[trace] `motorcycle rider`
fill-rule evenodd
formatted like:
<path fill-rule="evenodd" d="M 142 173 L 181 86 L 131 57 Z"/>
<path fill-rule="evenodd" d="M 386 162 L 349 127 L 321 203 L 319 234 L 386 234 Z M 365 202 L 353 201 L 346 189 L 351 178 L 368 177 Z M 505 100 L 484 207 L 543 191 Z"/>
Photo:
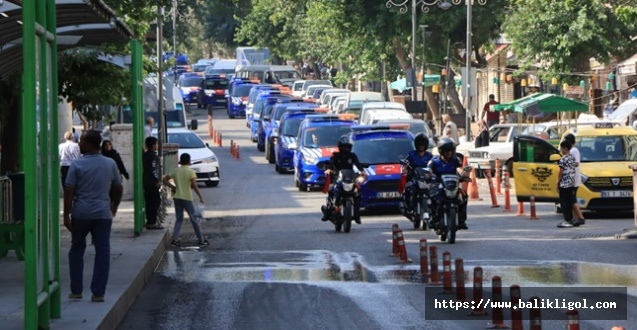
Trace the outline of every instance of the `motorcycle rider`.
<path fill-rule="evenodd" d="M 329 191 L 329 200 L 334 200 L 337 207 L 340 207 L 340 200 L 339 196 L 340 186 L 338 186 L 334 183 L 339 171 L 345 169 L 353 170 L 354 164 L 365 176 L 364 167 L 360 162 L 356 154 L 352 152 L 352 144 L 346 134 L 338 139 L 338 152 L 334 152 L 328 164 L 328 168 L 325 172 L 325 175 L 331 175 L 331 179 L 332 185 Z M 360 216 L 360 195 L 354 199 L 354 215 L 353 220 L 359 224 L 361 223 Z M 321 208 L 323 214 L 322 221 L 327 221 L 333 210 L 333 208 L 324 204 Z"/>
<path fill-rule="evenodd" d="M 403 173 L 407 175 L 405 189 L 403 196 L 404 198 L 405 209 L 407 213 L 411 213 L 413 211 L 412 198 L 412 182 L 414 169 L 420 167 L 427 167 L 433 156 L 428 150 L 429 144 L 429 139 L 423 132 L 416 135 L 414 142 L 416 150 L 410 151 L 406 159 L 409 166 L 405 166 L 403 169 Z"/>
<path fill-rule="evenodd" d="M 429 166 L 434 174 L 438 177 L 447 174 L 458 174 L 458 168 L 462 168 L 462 162 L 456 153 L 456 144 L 451 138 L 443 138 L 438 147 L 438 151 L 439 155 L 433 157 L 429 164 Z M 459 189 L 458 216 L 459 223 L 458 225 L 458 229 L 468 229 L 466 224 L 467 216 L 467 207 L 468 197 L 463 189 Z M 437 203 L 436 214 L 431 221 L 430 226 L 432 228 L 436 228 L 442 215 L 442 203 Z M 465 177 L 466 178 L 461 178 L 461 181 L 471 180 Z M 440 193 L 445 193 L 441 191 Z"/>

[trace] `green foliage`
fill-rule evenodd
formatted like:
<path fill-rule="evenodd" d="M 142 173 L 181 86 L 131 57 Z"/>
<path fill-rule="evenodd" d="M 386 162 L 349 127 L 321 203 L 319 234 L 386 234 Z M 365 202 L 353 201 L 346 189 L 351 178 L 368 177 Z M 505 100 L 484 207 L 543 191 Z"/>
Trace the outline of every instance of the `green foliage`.
<path fill-rule="evenodd" d="M 635 22 L 637 10 L 625 1 L 591 0 L 572 0 L 566 1 L 544 0 L 525 1 L 515 0 L 504 25 L 504 30 L 512 41 L 519 63 L 523 70 L 539 63 L 543 67 L 546 76 L 561 76 L 566 78 L 566 82 L 577 82 L 580 78 L 576 76 L 566 76 L 572 73 L 587 73 L 590 68 L 589 59 L 593 57 L 601 63 L 608 63 L 612 56 L 624 57 L 637 51 L 637 44 L 630 39 L 637 34 Z"/>
<path fill-rule="evenodd" d="M 122 105 L 122 98 L 130 99 L 131 87 L 131 76 L 130 71 L 122 69 L 112 64 L 97 60 L 98 52 L 91 50 L 73 49 L 58 54 L 58 87 L 59 95 L 66 98 L 83 117 L 90 121 L 103 119 L 103 113 L 98 109 L 97 105 Z"/>

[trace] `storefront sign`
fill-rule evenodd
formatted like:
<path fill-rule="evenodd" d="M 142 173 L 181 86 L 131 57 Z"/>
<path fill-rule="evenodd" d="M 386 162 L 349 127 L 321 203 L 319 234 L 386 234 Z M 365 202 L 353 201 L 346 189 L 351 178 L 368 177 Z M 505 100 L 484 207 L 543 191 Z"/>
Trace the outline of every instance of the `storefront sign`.
<path fill-rule="evenodd" d="M 636 63 L 621 65 L 617 67 L 618 71 L 618 75 L 636 75 L 637 73 L 637 61 Z"/>

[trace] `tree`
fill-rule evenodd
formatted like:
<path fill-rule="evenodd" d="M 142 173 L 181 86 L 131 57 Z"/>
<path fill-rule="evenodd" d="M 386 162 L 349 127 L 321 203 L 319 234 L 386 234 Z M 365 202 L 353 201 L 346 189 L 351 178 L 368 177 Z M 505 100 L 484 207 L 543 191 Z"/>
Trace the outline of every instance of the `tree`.
<path fill-rule="evenodd" d="M 515 0 L 503 28 L 507 35 L 511 40 L 521 69 L 525 70 L 532 66 L 539 66 L 547 77 L 560 76 L 567 82 L 575 82 L 582 79 L 576 75 L 586 75 L 590 70 L 590 57 L 602 63 L 608 63 L 612 57 L 622 57 L 634 54 L 637 50 L 637 44 L 631 38 L 637 35 L 636 15 L 637 9 L 626 1 L 592 0 L 568 0 L 564 1 L 544 0 L 525 1 Z"/>
<path fill-rule="evenodd" d="M 122 105 L 126 99 L 130 99 L 131 87 L 131 75 L 129 71 L 97 59 L 98 51 L 83 49 L 73 49 L 60 53 L 58 59 L 58 93 L 72 104 L 73 108 L 84 121 L 84 129 L 88 129 L 88 122 L 99 121 L 104 118 L 104 113 L 99 110 L 98 105 Z"/>

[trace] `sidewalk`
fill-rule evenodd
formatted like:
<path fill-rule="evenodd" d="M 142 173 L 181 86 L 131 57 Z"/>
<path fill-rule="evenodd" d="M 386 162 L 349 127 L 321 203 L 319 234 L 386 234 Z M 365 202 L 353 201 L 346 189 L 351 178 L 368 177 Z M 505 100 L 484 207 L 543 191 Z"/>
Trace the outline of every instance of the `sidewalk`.
<path fill-rule="evenodd" d="M 61 227 L 60 275 L 62 314 L 60 319 L 51 320 L 51 329 L 77 330 L 96 329 L 115 329 L 126 314 L 128 310 L 149 279 L 162 256 L 168 241 L 167 229 L 172 225 L 172 212 L 164 221 L 165 230 L 148 230 L 143 232 L 140 237 L 134 237 L 133 222 L 133 201 L 123 201 L 113 222 L 111 240 L 111 264 L 109 280 L 104 303 L 91 303 L 90 284 L 93 266 L 94 250 L 91 245 L 87 245 L 84 262 L 84 299 L 80 301 L 72 301 L 68 299 L 69 290 L 68 259 L 67 255 L 71 244 L 71 235 L 65 228 Z M 18 260 L 14 253 L 10 252 L 5 258 L 0 259 L 0 330 L 24 329 L 24 262 Z M 90 244 L 90 234 L 86 240 Z"/>

